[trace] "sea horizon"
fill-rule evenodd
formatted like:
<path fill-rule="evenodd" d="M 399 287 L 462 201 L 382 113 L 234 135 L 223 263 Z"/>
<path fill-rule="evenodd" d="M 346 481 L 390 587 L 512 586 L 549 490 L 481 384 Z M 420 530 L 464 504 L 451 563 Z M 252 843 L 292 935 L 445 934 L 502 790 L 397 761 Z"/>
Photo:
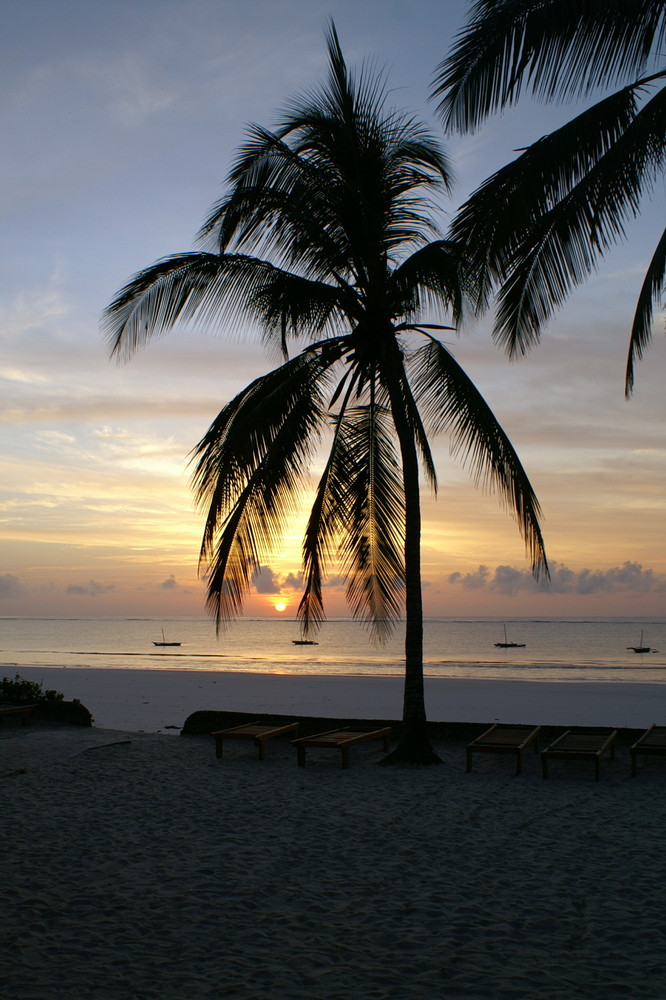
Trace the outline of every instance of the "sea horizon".
<path fill-rule="evenodd" d="M 342 675 L 399 675 L 403 673 L 402 622 L 398 622 L 394 636 L 384 645 L 375 644 L 365 626 L 348 618 L 326 619 L 311 645 L 300 645 L 300 625 L 294 618 L 254 616 L 241 617 L 216 635 L 214 622 L 206 616 L 0 616 L 0 668 L 5 674 L 29 666 L 105 669 L 183 670 Z M 666 683 L 666 619 L 662 617 L 574 616 L 548 618 L 539 616 L 440 616 L 424 618 L 424 669 L 426 676 L 459 678 L 619 681 Z M 636 655 L 631 648 L 643 641 L 652 652 Z M 520 645 L 501 649 L 506 625 L 508 640 Z M 163 633 L 172 646 L 158 646 Z"/>

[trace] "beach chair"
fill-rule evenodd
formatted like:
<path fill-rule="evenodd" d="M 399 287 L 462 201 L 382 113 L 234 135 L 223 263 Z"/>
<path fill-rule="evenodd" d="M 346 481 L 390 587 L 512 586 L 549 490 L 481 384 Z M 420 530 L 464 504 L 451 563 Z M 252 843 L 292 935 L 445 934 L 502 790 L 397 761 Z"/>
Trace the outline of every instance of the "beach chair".
<path fill-rule="evenodd" d="M 594 730 L 586 730 L 572 731 L 568 730 L 555 740 L 552 744 L 541 752 L 542 770 L 542 778 L 548 778 L 548 762 L 553 759 L 572 760 L 592 760 L 595 765 L 595 780 L 599 780 L 601 758 L 609 752 L 612 760 L 614 758 L 615 742 L 618 734 L 617 730 L 602 731 Z"/>
<path fill-rule="evenodd" d="M 266 753 L 266 743 L 273 738 L 290 733 L 299 733 L 299 722 L 280 725 L 253 722 L 213 733 L 216 747 L 216 757 L 220 759 L 223 755 L 223 744 L 225 739 L 251 739 L 258 748 L 258 760 L 264 760 Z"/>
<path fill-rule="evenodd" d="M 0 716 L 19 715 L 21 716 L 22 725 L 25 726 L 29 724 L 31 720 L 31 715 L 33 710 L 38 707 L 36 704 L 30 705 L 15 705 L 2 703 L 0 706 Z"/>
<path fill-rule="evenodd" d="M 316 747 L 341 750 L 341 768 L 347 768 L 349 763 L 349 752 L 351 747 L 361 742 L 373 740 L 382 740 L 384 751 L 388 751 L 391 728 L 382 728 L 375 730 L 339 729 L 305 737 L 291 741 L 297 750 L 297 760 L 299 766 L 305 766 L 307 748 Z"/>
<path fill-rule="evenodd" d="M 637 766 L 637 757 L 640 755 L 653 755 L 666 756 L 666 727 L 659 727 L 651 725 L 630 748 L 631 770 L 631 775 L 635 777 Z"/>
<path fill-rule="evenodd" d="M 528 746 L 533 745 L 536 753 L 538 749 L 538 738 L 541 731 L 540 726 L 495 724 L 466 746 L 466 770 L 468 774 L 472 769 L 472 758 L 474 753 L 487 753 L 496 754 L 505 753 L 514 754 L 516 759 L 516 774 L 521 774 L 523 753 Z"/>

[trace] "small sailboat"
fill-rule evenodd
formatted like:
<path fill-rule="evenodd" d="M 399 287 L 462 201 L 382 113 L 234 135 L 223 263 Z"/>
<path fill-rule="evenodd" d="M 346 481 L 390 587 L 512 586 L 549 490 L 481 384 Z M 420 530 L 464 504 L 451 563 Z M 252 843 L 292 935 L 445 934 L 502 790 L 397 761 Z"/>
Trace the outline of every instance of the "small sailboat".
<path fill-rule="evenodd" d="M 507 633 L 506 625 L 504 625 L 504 642 L 497 642 L 493 645 L 498 648 L 523 648 L 527 645 L 524 643 L 519 643 L 508 640 Z"/>
<path fill-rule="evenodd" d="M 638 654 L 643 653 L 648 653 L 652 651 L 651 646 L 644 646 L 643 641 L 643 635 L 645 634 L 641 630 L 640 640 L 638 645 L 634 646 L 626 647 L 628 650 L 632 650 L 633 652 Z"/>
<path fill-rule="evenodd" d="M 153 640 L 153 645 L 158 647 L 171 646 L 175 647 L 181 645 L 181 643 L 177 641 L 166 641 L 164 631 L 162 628 L 162 641 L 157 641 Z"/>

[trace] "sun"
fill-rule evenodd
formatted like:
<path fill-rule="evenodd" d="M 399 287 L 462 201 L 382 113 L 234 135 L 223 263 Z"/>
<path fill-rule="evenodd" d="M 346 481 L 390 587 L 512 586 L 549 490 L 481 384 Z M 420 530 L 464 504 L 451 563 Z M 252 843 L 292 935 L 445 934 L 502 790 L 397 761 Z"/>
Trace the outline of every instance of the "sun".
<path fill-rule="evenodd" d="M 274 609 L 279 612 L 284 612 L 286 609 L 287 605 L 283 601 L 279 601 L 274 604 Z"/>

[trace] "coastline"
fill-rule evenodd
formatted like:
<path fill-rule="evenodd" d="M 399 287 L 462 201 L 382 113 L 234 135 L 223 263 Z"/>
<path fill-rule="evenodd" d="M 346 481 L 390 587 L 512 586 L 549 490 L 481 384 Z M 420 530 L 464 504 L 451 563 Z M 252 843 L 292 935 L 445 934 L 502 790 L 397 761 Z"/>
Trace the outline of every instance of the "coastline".
<path fill-rule="evenodd" d="M 135 732 L 178 734 L 188 716 L 197 711 L 231 711 L 247 713 L 293 715 L 328 718 L 401 719 L 403 684 L 401 676 L 270 674 L 243 672 L 21 666 L 18 671 L 23 678 L 63 692 L 67 700 L 78 699 L 92 712 L 96 728 Z M 666 722 L 666 686 L 657 683 L 517 680 L 492 680 L 426 677 L 425 683 L 427 716 L 430 721 L 489 724 L 495 722 L 557 726 L 610 726 L 618 728 L 641 728 Z M 7 666 L 3 672 L 13 674 Z"/>

